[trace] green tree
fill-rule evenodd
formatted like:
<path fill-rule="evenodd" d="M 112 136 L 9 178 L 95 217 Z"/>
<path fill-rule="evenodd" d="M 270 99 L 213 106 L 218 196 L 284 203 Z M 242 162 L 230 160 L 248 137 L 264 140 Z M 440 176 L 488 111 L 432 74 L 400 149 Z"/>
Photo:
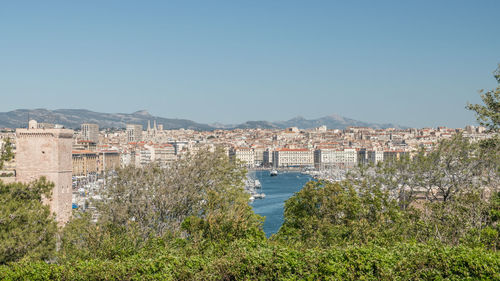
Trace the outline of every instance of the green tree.
<path fill-rule="evenodd" d="M 42 178 L 29 184 L 15 183 L 5 184 L 0 181 L 0 264 L 21 260 L 21 259 L 30 260 L 48 259 L 53 257 L 56 241 L 57 226 L 48 206 L 42 202 L 43 198 L 50 198 L 53 185 Z"/>
<path fill-rule="evenodd" d="M 482 125 L 488 127 L 492 131 L 497 131 L 500 127 L 500 63 L 498 67 L 494 73 L 494 76 L 497 81 L 499 85 L 493 90 L 486 91 L 482 90 L 480 91 L 480 95 L 484 105 L 476 104 L 467 104 L 466 108 L 475 112 L 478 122 Z"/>
<path fill-rule="evenodd" d="M 453 200 L 446 201 L 422 202 L 423 210 L 420 215 L 419 219 L 421 227 L 419 232 L 421 241 L 438 241 L 445 244 L 452 245 L 466 244 L 479 245 L 481 241 L 481 232 L 487 225 L 489 204 L 484 198 L 482 192 L 478 190 L 470 190 L 455 195 Z"/>
<path fill-rule="evenodd" d="M 141 232 L 147 235 L 161 236 L 167 232 L 179 231 L 181 223 L 188 217 L 195 216 L 220 225 L 219 219 L 232 221 L 235 226 L 240 224 L 259 226 L 259 221 L 248 205 L 248 196 L 243 190 L 243 181 L 247 171 L 236 163 L 231 162 L 222 149 L 218 149 L 214 152 L 202 150 L 193 155 L 189 155 L 165 168 L 154 165 L 142 169 L 132 167 L 119 171 L 117 176 L 104 192 L 104 200 L 98 206 L 102 221 L 107 221 L 121 225 L 125 225 L 132 220 L 141 227 Z"/>
<path fill-rule="evenodd" d="M 59 261 L 72 260 L 103 259 L 113 259 L 130 256 L 138 253 L 141 248 L 144 244 L 137 227 L 130 225 L 124 226 L 111 223 L 96 223 L 93 221 L 90 213 L 75 212 L 71 221 L 65 225 L 62 231 L 61 240 L 61 249 L 58 254 Z"/>
<path fill-rule="evenodd" d="M 249 195 L 243 191 L 243 180 L 246 176 L 246 170 L 237 163 L 231 162 L 222 148 L 215 151 L 201 150 L 163 168 L 153 164 L 144 168 L 128 167 L 119 171 L 102 192 L 102 200 L 94 202 L 96 209 L 97 223 L 93 223 L 88 215 L 76 215 L 74 220 L 67 225 L 63 237 L 63 253 L 69 256 L 75 253 L 86 253 L 90 256 L 96 255 L 108 258 L 119 256 L 121 252 L 126 255 L 142 247 L 152 239 L 171 236 L 187 238 L 193 242 L 228 240 L 247 238 L 265 239 L 262 229 L 262 218 L 254 213 L 248 203 Z"/>
<path fill-rule="evenodd" d="M 311 181 L 306 184 L 302 190 L 298 192 L 285 202 L 284 222 L 274 239 L 286 242 L 299 242 L 309 246 L 320 246 L 341 245 L 353 243 L 367 243 L 371 242 L 384 243 L 400 239 L 405 224 L 404 217 L 395 200 L 390 199 L 388 193 L 383 191 L 377 184 L 372 185 L 366 181 L 356 186 L 348 182 L 334 183 L 323 181 Z"/>
<path fill-rule="evenodd" d="M 4 162 L 10 161 L 14 156 L 13 150 L 13 146 L 11 141 L 8 137 L 3 140 L 3 143 L 0 150 L 0 170 L 3 169 Z"/>
<path fill-rule="evenodd" d="M 481 188 L 480 177 L 480 169 L 479 171 L 480 162 L 476 154 L 477 144 L 471 143 L 469 139 L 464 138 L 462 134 L 458 134 L 449 140 L 442 140 L 435 149 L 423 157 L 420 164 L 423 165 L 424 169 L 420 169 L 424 174 L 420 176 L 420 181 L 416 183 L 425 188 L 426 192 L 426 198 L 431 201 L 435 201 L 440 200 L 445 201 L 452 200 L 456 194 Z"/>
<path fill-rule="evenodd" d="M 494 77 L 499 85 L 494 90 L 490 90 L 483 94 L 484 90 L 480 91 L 481 98 L 484 104 L 467 104 L 466 108 L 475 112 L 478 122 L 482 125 L 486 126 L 494 134 L 491 138 L 480 141 L 479 146 L 480 144 L 479 156 L 482 160 L 481 172 L 483 172 L 483 176 L 494 191 L 498 192 L 500 172 L 500 137 L 498 133 L 500 126 L 500 63 L 494 73 Z"/>
<path fill-rule="evenodd" d="M 487 225 L 488 215 L 488 204 L 487 199 L 493 186 L 498 182 L 498 176 L 491 172 L 492 154 L 490 149 L 484 150 L 480 144 L 471 142 L 460 133 L 448 140 L 443 140 L 430 152 L 422 150 L 412 157 L 405 156 L 398 159 L 382 162 L 375 166 L 369 167 L 361 167 L 348 175 L 352 184 L 360 186 L 357 182 L 363 182 L 380 185 L 382 190 L 387 191 L 391 199 L 397 200 L 399 206 L 411 221 L 407 221 L 410 228 L 406 231 L 409 237 L 418 241 L 436 240 L 448 244 L 457 245 L 466 239 L 468 243 L 479 243 L 481 232 Z"/>
<path fill-rule="evenodd" d="M 477 156 L 480 162 L 478 169 L 481 173 L 481 179 L 482 183 L 490 188 L 494 192 L 498 192 L 500 184 L 500 135 L 496 134 L 489 138 L 480 141 L 477 153 Z"/>
<path fill-rule="evenodd" d="M 487 214 L 486 227 L 483 228 L 479 234 L 481 243 L 487 247 L 491 249 L 496 250 L 500 249 L 500 192 L 497 192 L 492 195 L 488 205 Z"/>
<path fill-rule="evenodd" d="M 373 176 L 367 180 L 380 182 L 384 188 L 389 190 L 393 195 L 401 201 L 400 205 L 407 206 L 419 197 L 424 197 L 429 201 L 451 201 L 456 194 L 482 188 L 482 182 L 481 169 L 482 159 L 478 157 L 478 144 L 472 142 L 461 134 L 458 134 L 447 140 L 441 140 L 435 148 L 429 152 L 422 150 L 412 157 L 405 156 L 395 160 L 382 162 L 374 169 Z"/>
<path fill-rule="evenodd" d="M 421 190 L 418 188 L 422 186 L 422 177 L 427 173 L 427 167 L 423 163 L 425 156 L 425 150 L 420 150 L 413 158 L 408 154 L 403 154 L 398 158 L 385 160 L 374 165 L 361 165 L 349 172 L 347 176 L 352 183 L 361 182 L 365 181 L 374 184 L 378 184 L 389 193 L 390 197 L 397 200 L 400 207 L 404 210 L 410 207 L 411 203 L 421 194 Z"/>

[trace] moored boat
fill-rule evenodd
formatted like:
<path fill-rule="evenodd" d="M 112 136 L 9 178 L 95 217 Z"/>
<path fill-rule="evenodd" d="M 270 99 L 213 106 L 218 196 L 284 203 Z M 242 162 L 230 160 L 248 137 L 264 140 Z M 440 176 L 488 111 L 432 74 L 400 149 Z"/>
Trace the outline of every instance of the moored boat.
<path fill-rule="evenodd" d="M 257 179 L 255 179 L 254 183 L 254 187 L 257 188 L 261 188 L 262 186 L 259 180 Z"/>
<path fill-rule="evenodd" d="M 265 194 L 263 193 L 257 193 L 252 196 L 256 199 L 261 199 L 265 198 Z"/>

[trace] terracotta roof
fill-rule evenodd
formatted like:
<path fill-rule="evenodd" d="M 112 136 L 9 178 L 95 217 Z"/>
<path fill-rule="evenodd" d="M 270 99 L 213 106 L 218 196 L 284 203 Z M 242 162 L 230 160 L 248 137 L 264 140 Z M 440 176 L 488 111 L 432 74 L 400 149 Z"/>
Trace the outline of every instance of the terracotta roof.
<path fill-rule="evenodd" d="M 85 150 L 74 150 L 73 149 L 72 154 L 86 154 L 95 153 L 93 154 L 97 153 L 95 151 Z"/>
<path fill-rule="evenodd" d="M 309 149 L 301 148 L 303 149 L 299 149 L 283 148 L 278 148 L 280 149 L 276 149 L 276 151 L 298 151 L 296 152 L 303 151 L 310 151 Z"/>
<path fill-rule="evenodd" d="M 115 150 L 100 150 L 99 153 L 119 153 L 119 151 Z"/>

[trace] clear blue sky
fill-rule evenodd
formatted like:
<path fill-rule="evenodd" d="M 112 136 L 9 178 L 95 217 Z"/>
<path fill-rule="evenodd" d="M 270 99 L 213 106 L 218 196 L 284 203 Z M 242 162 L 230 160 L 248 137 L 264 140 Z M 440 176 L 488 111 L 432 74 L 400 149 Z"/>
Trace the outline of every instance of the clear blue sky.
<path fill-rule="evenodd" d="M 444 125 L 458 128 L 475 121 L 473 114 L 464 109 L 466 102 L 480 103 L 477 90 L 496 86 L 492 73 L 500 61 L 500 1 L 271 1 L 189 1 L 1 1 L 0 6 L 0 112 L 23 108 L 82 108 L 103 112 L 132 112 L 143 109 L 163 117 L 186 118 L 201 122 L 237 123 L 249 120 L 285 120 L 299 115 L 308 118 L 315 118 L 335 113 L 359 120 L 375 122 L 390 122 L 417 127 Z"/>

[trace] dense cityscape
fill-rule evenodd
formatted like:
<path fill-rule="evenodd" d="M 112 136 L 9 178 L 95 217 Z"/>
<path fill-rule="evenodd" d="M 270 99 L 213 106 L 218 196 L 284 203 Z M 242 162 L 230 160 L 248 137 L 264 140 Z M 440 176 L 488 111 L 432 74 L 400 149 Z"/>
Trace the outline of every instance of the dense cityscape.
<path fill-rule="evenodd" d="M 385 160 L 395 160 L 406 155 L 412 157 L 420 151 L 431 151 L 442 140 L 450 139 L 459 133 L 471 141 L 475 142 L 493 137 L 483 126 L 469 126 L 457 129 L 443 127 L 416 129 L 376 129 L 365 127 L 349 127 L 345 129 L 329 129 L 325 126 L 307 130 L 291 127 L 284 130 L 256 129 L 216 130 L 212 131 L 176 130 L 163 130 L 163 126 L 155 121 L 149 121 L 145 130 L 139 124 L 127 124 L 126 128 L 115 130 L 105 129 L 100 131 L 98 124 L 84 123 L 79 130 L 64 129 L 61 124 L 39 123 L 35 120 L 31 120 L 25 129 L 15 129 L 4 128 L 0 136 L 4 139 L 9 139 L 13 144 L 14 158 L 5 164 L 0 174 L 3 182 L 28 181 L 43 176 L 49 176 L 56 170 L 65 171 L 66 179 L 59 174 L 51 178 L 61 190 L 66 190 L 53 203 L 53 210 L 64 213 L 59 220 L 67 222 L 70 216 L 70 198 L 73 208 L 87 208 L 91 198 L 100 198 L 99 190 L 103 187 L 104 176 L 115 173 L 117 169 L 129 166 L 144 167 L 154 163 L 161 167 L 165 167 L 189 154 L 194 154 L 200 150 L 214 151 L 217 147 L 222 148 L 230 159 L 237 159 L 240 164 L 251 170 L 259 169 L 276 170 L 292 170 L 310 174 L 317 178 L 338 181 L 345 179 L 345 172 L 360 165 L 376 164 Z M 72 161 L 62 165 L 49 154 L 71 156 Z M 54 140 L 65 144 L 48 149 L 44 142 L 54 143 Z M 47 154 L 36 163 L 34 156 L 40 152 Z M 266 195 L 249 190 L 253 193 L 252 198 Z M 70 197 L 67 189 L 71 180 L 72 191 Z M 36 166 L 47 167 L 45 171 Z M 253 182 L 247 187 L 252 188 Z"/>
<path fill-rule="evenodd" d="M 142 166 L 155 162 L 162 167 L 188 153 L 193 153 L 204 148 L 213 151 L 215 147 L 223 147 L 229 156 L 238 159 L 248 168 L 305 168 L 309 169 L 352 168 L 359 164 L 375 163 L 388 159 L 398 158 L 405 153 L 411 155 L 422 149 L 430 151 L 440 140 L 448 139 L 460 132 L 467 138 L 476 141 L 492 137 L 483 126 L 468 126 L 456 129 L 443 127 L 415 129 L 375 129 L 364 127 L 349 127 L 345 129 L 329 129 L 324 126 L 309 130 L 303 130 L 293 127 L 282 130 L 258 129 L 218 130 L 213 131 L 175 130 L 163 130 L 162 125 L 154 122 L 144 130 L 142 125 L 131 124 L 120 130 L 99 130 L 98 124 L 82 124 L 81 129 L 74 131 L 72 146 L 72 168 L 73 176 L 84 176 L 131 165 Z M 11 138 L 15 144 L 16 137 L 15 129 L 3 128 L 1 138 Z M 54 129 L 62 126 L 54 124 L 38 123 L 34 126 L 38 129 Z M 15 159 L 6 164 L 3 174 L 11 174 L 15 169 Z"/>

